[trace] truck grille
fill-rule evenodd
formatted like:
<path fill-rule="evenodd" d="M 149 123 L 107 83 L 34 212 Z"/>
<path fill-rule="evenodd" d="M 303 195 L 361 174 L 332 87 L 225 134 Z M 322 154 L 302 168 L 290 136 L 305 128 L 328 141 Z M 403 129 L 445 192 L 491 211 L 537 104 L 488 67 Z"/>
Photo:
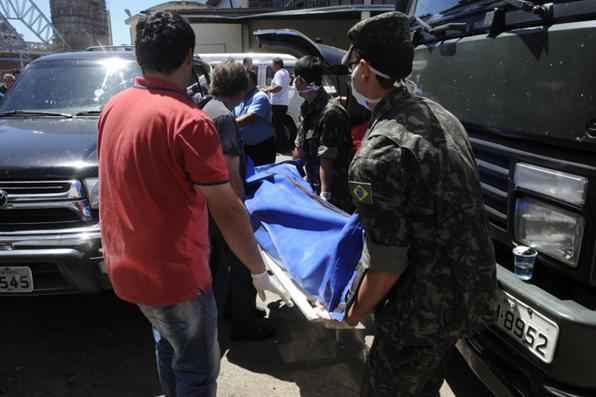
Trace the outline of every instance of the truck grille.
<path fill-rule="evenodd" d="M 483 197 L 489 221 L 492 225 L 504 231 L 508 230 L 508 215 L 509 207 L 508 194 L 510 186 L 510 178 L 511 160 L 504 154 L 491 151 L 489 147 L 484 146 L 482 141 L 477 139 L 471 138 L 479 172 Z"/>
<path fill-rule="evenodd" d="M 63 208 L 58 208 L 54 209 L 32 209 L 0 210 L 0 230 L 23 230 L 23 228 L 37 228 L 44 229 L 58 227 L 62 228 L 67 227 L 75 227 L 81 225 L 81 219 L 79 215 L 73 211 Z"/>
<path fill-rule="evenodd" d="M 11 195 L 18 195 L 22 196 L 27 195 L 43 197 L 49 195 L 63 194 L 68 192 L 71 188 L 73 184 L 73 181 L 59 181 L 53 182 L 0 182 L 0 189 L 5 191 Z"/>
<path fill-rule="evenodd" d="M 9 231 L 60 229 L 83 226 L 93 220 L 91 209 L 88 202 L 83 193 L 82 184 L 76 180 L 69 181 L 0 181 L 0 190 L 6 192 L 8 196 L 8 206 L 0 209 L 0 231 Z"/>

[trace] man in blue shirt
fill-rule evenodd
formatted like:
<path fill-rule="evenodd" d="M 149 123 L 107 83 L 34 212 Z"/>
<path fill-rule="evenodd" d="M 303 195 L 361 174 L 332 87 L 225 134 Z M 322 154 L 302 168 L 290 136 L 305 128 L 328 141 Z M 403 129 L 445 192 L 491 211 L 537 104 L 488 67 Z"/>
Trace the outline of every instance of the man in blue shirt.
<path fill-rule="evenodd" d="M 257 75 L 253 70 L 248 70 L 249 86 L 247 94 L 243 102 L 235 108 L 236 121 L 240 127 L 240 132 L 245 145 L 245 152 L 253 161 L 257 165 L 271 164 L 275 162 L 276 155 L 275 142 L 272 121 L 272 107 L 267 95 L 257 89 Z"/>

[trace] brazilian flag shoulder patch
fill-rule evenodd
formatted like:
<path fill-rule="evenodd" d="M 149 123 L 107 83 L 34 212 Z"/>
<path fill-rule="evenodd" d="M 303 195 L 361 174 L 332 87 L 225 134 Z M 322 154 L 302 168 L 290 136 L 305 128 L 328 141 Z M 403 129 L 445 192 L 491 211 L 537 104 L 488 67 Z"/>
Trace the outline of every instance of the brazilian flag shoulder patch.
<path fill-rule="evenodd" d="M 350 192 L 355 199 L 358 203 L 367 204 L 373 204 L 373 193 L 371 183 L 360 182 L 354 181 L 349 181 Z"/>

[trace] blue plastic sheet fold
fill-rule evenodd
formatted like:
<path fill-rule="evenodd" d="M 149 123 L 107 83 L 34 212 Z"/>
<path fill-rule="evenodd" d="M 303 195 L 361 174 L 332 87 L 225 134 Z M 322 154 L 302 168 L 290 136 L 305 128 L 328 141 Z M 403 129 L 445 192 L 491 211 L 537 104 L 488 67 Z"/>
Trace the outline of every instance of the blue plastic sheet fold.
<path fill-rule="evenodd" d="M 311 297 L 319 301 L 329 312 L 333 318 L 341 320 L 344 316 L 345 300 L 354 277 L 356 267 L 362 253 L 363 241 L 362 228 L 356 215 L 351 216 L 321 200 L 312 190 L 299 171 L 298 164 L 294 162 L 288 162 L 267 166 L 257 167 L 252 175 L 247 180 L 247 196 L 246 205 L 251 217 L 257 241 L 264 250 L 287 270 L 293 280 Z"/>

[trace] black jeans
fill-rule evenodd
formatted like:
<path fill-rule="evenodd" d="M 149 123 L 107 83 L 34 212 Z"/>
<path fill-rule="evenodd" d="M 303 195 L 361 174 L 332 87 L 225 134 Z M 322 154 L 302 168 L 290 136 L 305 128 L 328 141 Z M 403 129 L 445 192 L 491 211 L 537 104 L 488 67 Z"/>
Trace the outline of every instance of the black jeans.
<path fill-rule="evenodd" d="M 276 151 L 280 153 L 287 152 L 290 142 L 287 142 L 287 138 L 284 132 L 284 120 L 286 116 L 288 110 L 288 106 L 282 105 L 272 105 L 272 123 L 274 128 L 276 148 Z"/>
<path fill-rule="evenodd" d="M 254 320 L 254 315 L 256 308 L 256 298 L 257 292 L 252 283 L 252 279 L 249 271 L 236 256 L 231 250 L 221 234 L 214 221 L 210 218 L 209 230 L 211 246 L 210 257 L 210 265 L 213 281 L 213 286 L 219 314 L 223 317 L 224 313 L 230 317 L 232 329 L 238 327 L 241 329 L 251 324 Z"/>
<path fill-rule="evenodd" d="M 272 137 L 258 144 L 254 145 L 245 145 L 245 152 L 253 161 L 256 166 L 270 164 L 274 163 L 276 158 L 276 152 L 275 141 L 274 137 Z"/>
<path fill-rule="evenodd" d="M 283 122 L 283 117 L 287 114 L 288 108 L 288 106 L 284 105 L 272 105 L 272 116 L 274 128 L 276 130 L 278 129 L 278 125 Z"/>

